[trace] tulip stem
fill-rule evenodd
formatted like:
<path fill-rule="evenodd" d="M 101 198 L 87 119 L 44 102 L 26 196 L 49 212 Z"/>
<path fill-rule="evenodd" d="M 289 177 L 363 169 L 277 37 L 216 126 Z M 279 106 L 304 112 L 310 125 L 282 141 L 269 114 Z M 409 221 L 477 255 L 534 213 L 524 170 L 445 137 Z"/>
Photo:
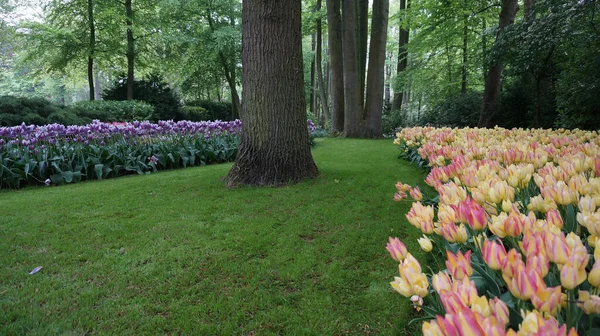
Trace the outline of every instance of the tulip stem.
<path fill-rule="evenodd" d="M 577 324 L 577 321 L 575 317 L 576 313 L 576 305 L 577 303 L 575 295 L 575 289 L 572 289 L 567 291 L 568 298 L 567 303 L 568 304 L 567 309 L 567 329 L 569 330 Z"/>

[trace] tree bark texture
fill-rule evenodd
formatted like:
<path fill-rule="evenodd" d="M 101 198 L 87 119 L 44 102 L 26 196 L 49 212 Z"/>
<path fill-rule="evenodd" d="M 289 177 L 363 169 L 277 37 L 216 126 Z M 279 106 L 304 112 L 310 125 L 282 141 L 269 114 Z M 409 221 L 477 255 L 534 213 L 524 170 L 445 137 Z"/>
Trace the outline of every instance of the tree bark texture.
<path fill-rule="evenodd" d="M 340 0 L 326 0 L 328 27 L 328 34 L 331 72 L 331 80 L 332 120 L 332 131 L 336 133 L 344 132 L 344 90 L 343 67 L 342 44 L 342 25 Z"/>
<path fill-rule="evenodd" d="M 408 59 L 407 44 L 409 40 L 409 30 L 403 28 L 401 23 L 399 34 L 399 47 L 398 54 L 397 71 L 397 75 L 400 75 L 406 68 L 408 63 Z M 402 90 L 394 90 L 394 93 L 392 101 L 392 110 L 397 110 L 401 109 L 404 95 Z M 407 1 L 409 0 L 400 0 L 400 11 L 403 18 L 402 21 L 405 21 L 406 15 L 406 10 L 408 6 Z"/>
<path fill-rule="evenodd" d="M 93 0 L 88 0 L 88 16 L 90 36 L 89 46 L 88 65 L 88 73 L 89 95 L 89 100 L 91 101 L 95 100 L 94 79 L 94 64 L 95 42 L 95 28 L 94 19 L 93 12 L 94 14 L 93 4 Z"/>
<path fill-rule="evenodd" d="M 389 10 L 389 0 L 374 0 L 373 5 L 373 11 L 370 48 L 369 51 L 369 62 L 367 78 L 367 85 L 365 109 L 366 128 L 364 136 L 368 138 L 380 138 L 382 135 L 382 118 L 384 87 L 385 80 L 384 75 L 386 54 L 387 34 Z"/>
<path fill-rule="evenodd" d="M 367 61 L 368 41 L 368 22 L 369 0 L 358 0 L 357 9 L 357 42 L 358 52 L 359 68 L 358 67 L 359 74 L 360 102 L 364 107 L 365 99 L 365 81 Z"/>
<path fill-rule="evenodd" d="M 135 49 L 134 45 L 135 41 L 133 35 L 133 17 L 132 0 L 125 0 L 126 17 L 127 33 L 127 94 L 127 100 L 134 100 L 134 61 Z"/>
<path fill-rule="evenodd" d="M 363 105 L 360 100 L 362 87 L 360 89 L 359 61 L 357 43 L 357 12 L 356 14 L 357 5 L 354 0 L 342 0 L 343 20 L 343 42 L 342 49 L 343 53 L 344 91 L 344 135 L 347 137 L 363 137 L 363 132 L 362 119 Z"/>
<path fill-rule="evenodd" d="M 315 59 L 316 67 L 316 74 L 318 81 L 318 85 L 320 101 L 321 111 L 319 115 L 318 121 L 321 126 L 324 126 L 326 118 L 329 118 L 329 107 L 327 98 L 326 93 L 326 89 L 325 82 L 323 78 L 322 59 L 322 22 L 320 16 L 316 21 L 316 55 Z M 322 0 L 317 0 L 316 5 L 316 9 L 318 12 L 321 10 Z"/>
<path fill-rule="evenodd" d="M 384 99 L 384 104 L 389 107 L 391 100 L 391 90 L 390 83 L 392 70 L 390 65 L 389 62 L 386 62 L 385 73 L 385 78 Z M 391 61 L 391 56 L 390 59 Z"/>
<path fill-rule="evenodd" d="M 227 185 L 281 185 L 314 177 L 319 173 L 311 155 L 306 120 L 306 104 L 304 95 L 303 64 L 301 40 L 301 0 L 244 0 L 242 7 L 243 15 L 242 50 L 243 74 L 242 79 L 244 100 L 241 117 L 243 124 L 241 140 L 236 160 L 227 177 Z"/>
<path fill-rule="evenodd" d="M 309 107 L 312 114 L 316 116 L 317 115 L 316 102 L 316 84 L 317 86 L 315 73 L 316 43 L 316 38 L 315 34 L 311 34 L 311 49 L 315 56 L 311 59 L 311 71 L 310 75 L 311 85 L 309 101 L 310 106 Z"/>
<path fill-rule="evenodd" d="M 498 104 L 501 92 L 501 80 L 503 65 L 498 59 L 489 69 L 486 79 L 480 116 L 478 127 L 493 127 L 493 119 L 496 115 L 498 110 Z M 514 23 L 515 17 L 518 10 L 518 0 L 503 0 L 501 12 L 499 16 L 499 24 L 497 32 L 497 39 L 501 32 L 508 26 Z"/>
<path fill-rule="evenodd" d="M 95 100 L 100 100 L 101 98 L 101 92 L 102 92 L 100 80 L 100 72 L 99 72 L 97 64 L 94 67 L 94 84 Z"/>

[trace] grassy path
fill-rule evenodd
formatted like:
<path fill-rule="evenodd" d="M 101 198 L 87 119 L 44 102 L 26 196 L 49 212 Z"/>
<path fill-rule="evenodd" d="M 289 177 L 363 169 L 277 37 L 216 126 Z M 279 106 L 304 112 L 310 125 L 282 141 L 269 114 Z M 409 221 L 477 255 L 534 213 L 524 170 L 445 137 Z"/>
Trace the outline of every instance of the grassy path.
<path fill-rule="evenodd" d="M 400 236 L 418 257 L 417 233 L 403 217 L 411 203 L 393 203 L 394 185 L 398 179 L 413 185 L 423 178 L 422 172 L 397 158 L 397 150 L 390 140 L 321 139 L 313 153 L 321 174 L 319 178 L 289 187 L 225 189 L 221 179 L 228 171 L 230 164 L 203 167 L 59 187 L 37 188 L 0 193 L 0 334 L 131 334 L 276 335 L 404 334 L 408 314 L 413 314 L 406 300 L 391 291 L 389 284 L 395 274 L 396 264 L 387 254 L 385 246 L 388 235 Z M 38 274 L 27 275 L 35 266 L 44 266 Z"/>

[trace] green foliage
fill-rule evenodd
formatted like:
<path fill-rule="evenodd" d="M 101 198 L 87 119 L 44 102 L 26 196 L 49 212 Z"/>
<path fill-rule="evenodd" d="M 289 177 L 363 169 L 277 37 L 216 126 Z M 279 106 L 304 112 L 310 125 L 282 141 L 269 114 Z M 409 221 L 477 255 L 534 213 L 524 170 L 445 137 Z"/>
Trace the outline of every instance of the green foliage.
<path fill-rule="evenodd" d="M 210 120 L 219 120 L 228 121 L 233 120 L 232 113 L 232 102 L 221 101 L 200 100 L 196 101 L 192 101 L 185 105 L 190 106 L 201 107 L 207 111 Z"/>
<path fill-rule="evenodd" d="M 321 173 L 320 178 L 282 188 L 225 188 L 222 180 L 232 165 L 226 164 L 160 172 L 155 174 L 53 187 L 27 188 L 21 192 L 0 192 L 0 204 L 4 204 L 0 226 L 3 240 L 10 243 L 0 244 L 3 265 L 0 269 L 0 321 L 0 334 L 106 334 L 261 335 L 414 335 L 406 329 L 407 320 L 418 315 L 410 304 L 391 289 L 388 280 L 398 273 L 383 244 L 389 235 L 401 237 L 418 260 L 425 258 L 415 240 L 422 234 L 399 215 L 410 210 L 410 202 L 393 202 L 394 185 L 398 180 L 413 185 L 425 178 L 418 169 L 395 159 L 397 150 L 389 140 L 322 139 L 313 152 Z M 44 266 L 38 274 L 27 275 L 35 266 Z"/>
<path fill-rule="evenodd" d="M 481 107 L 482 93 L 475 91 L 469 91 L 464 94 L 460 93 L 452 96 L 425 112 L 421 122 L 427 125 L 457 127 L 476 126 L 478 121 Z"/>
<path fill-rule="evenodd" d="M 146 79 L 134 81 L 134 99 L 145 102 L 153 106 L 154 112 L 152 117 L 154 121 L 159 120 L 176 120 L 180 112 L 180 103 L 178 95 L 173 91 L 160 75 L 156 74 L 151 74 Z M 125 75 L 117 80 L 112 88 L 105 90 L 102 96 L 104 100 L 113 100 L 122 101 L 127 100 L 127 81 Z"/>
<path fill-rule="evenodd" d="M 392 136 L 396 133 L 397 129 L 405 125 L 404 123 L 405 117 L 401 111 L 402 110 L 396 110 L 384 109 L 382 117 L 382 134 L 387 137 Z"/>
<path fill-rule="evenodd" d="M 142 101 L 115 101 L 105 100 L 103 101 L 82 101 L 75 103 L 72 107 L 76 114 L 91 120 L 99 120 L 103 122 L 124 122 L 148 120 L 153 120 L 154 107 Z"/>
<path fill-rule="evenodd" d="M 206 109 L 200 106 L 182 106 L 181 109 L 181 113 L 177 120 L 201 121 L 211 120 L 211 116 L 210 112 Z"/>
<path fill-rule="evenodd" d="M 67 107 L 57 105 L 43 98 L 29 98 L 10 96 L 0 96 L 0 126 L 16 126 L 22 123 L 38 125 L 43 125 L 60 121 L 66 121 L 70 124 L 83 124 L 86 120 L 79 117 Z"/>

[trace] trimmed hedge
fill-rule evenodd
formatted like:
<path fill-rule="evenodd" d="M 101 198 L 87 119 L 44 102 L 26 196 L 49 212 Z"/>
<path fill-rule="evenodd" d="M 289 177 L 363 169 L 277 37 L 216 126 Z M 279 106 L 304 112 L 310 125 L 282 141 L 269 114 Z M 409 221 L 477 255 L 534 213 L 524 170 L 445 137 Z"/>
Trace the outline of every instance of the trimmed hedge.
<path fill-rule="evenodd" d="M 0 126 L 15 126 L 23 123 L 37 125 L 43 125 L 53 123 L 70 124 L 81 125 L 89 122 L 92 120 L 77 115 L 74 111 L 67 107 L 55 104 L 43 98 L 32 98 L 9 96 L 0 96 Z"/>
<path fill-rule="evenodd" d="M 181 111 L 178 116 L 178 120 L 201 121 L 206 121 L 211 120 L 211 116 L 208 110 L 202 107 L 198 106 L 184 106 L 179 110 Z"/>
<path fill-rule="evenodd" d="M 149 120 L 153 120 L 154 109 L 151 105 L 144 102 L 133 100 L 135 101 L 81 101 L 74 104 L 72 108 L 77 115 L 93 120 L 99 120 L 103 122 L 124 122 Z"/>

